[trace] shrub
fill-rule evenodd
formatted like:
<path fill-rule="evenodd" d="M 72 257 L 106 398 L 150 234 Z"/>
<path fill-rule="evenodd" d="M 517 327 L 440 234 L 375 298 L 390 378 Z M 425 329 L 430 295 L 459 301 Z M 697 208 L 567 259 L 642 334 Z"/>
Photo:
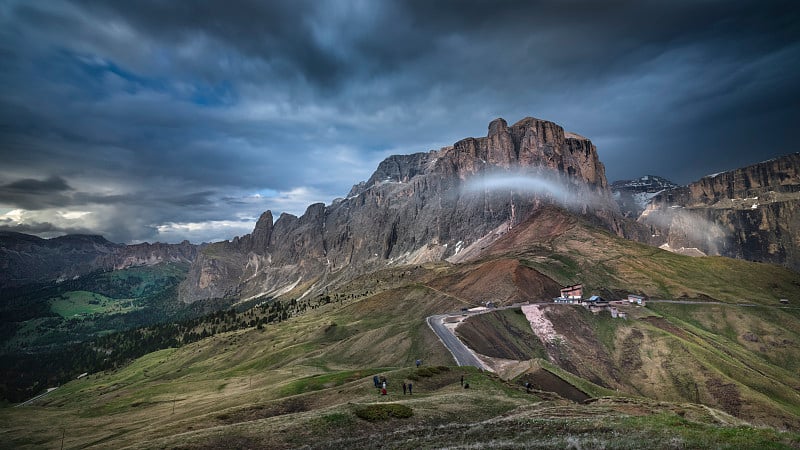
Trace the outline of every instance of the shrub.
<path fill-rule="evenodd" d="M 358 407 L 355 411 L 356 416 L 365 420 L 374 421 L 386 420 L 390 418 L 410 418 L 413 414 L 413 410 L 409 407 L 405 405 L 389 403 L 387 404 L 374 404 Z"/>
<path fill-rule="evenodd" d="M 431 366 L 428 366 L 417 369 L 415 374 L 409 377 L 416 380 L 420 377 L 431 377 L 440 373 L 449 371 L 451 369 L 446 366 L 436 366 L 438 367 Z"/>

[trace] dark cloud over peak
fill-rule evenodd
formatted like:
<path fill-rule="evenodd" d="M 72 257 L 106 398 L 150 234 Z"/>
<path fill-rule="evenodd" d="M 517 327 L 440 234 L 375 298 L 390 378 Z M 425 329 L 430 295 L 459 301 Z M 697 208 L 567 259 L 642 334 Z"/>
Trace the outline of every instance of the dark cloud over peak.
<path fill-rule="evenodd" d="M 352 184 L 367 178 L 380 160 L 390 154 L 424 151 L 483 133 L 492 118 L 542 117 L 594 140 L 611 180 L 653 173 L 684 183 L 704 175 L 795 151 L 793 134 L 799 120 L 800 88 L 794 77 L 800 63 L 800 9 L 791 1 L 536 1 L 420 0 L 369 2 L 364 0 L 181 2 L 147 0 L 132 2 L 88 0 L 40 2 L 10 1 L 0 4 L 0 194 L 0 218 L 16 225 L 47 223 L 55 229 L 88 228 L 117 241 L 220 239 L 247 232 L 264 209 L 301 214 L 308 203 L 344 196 Z"/>

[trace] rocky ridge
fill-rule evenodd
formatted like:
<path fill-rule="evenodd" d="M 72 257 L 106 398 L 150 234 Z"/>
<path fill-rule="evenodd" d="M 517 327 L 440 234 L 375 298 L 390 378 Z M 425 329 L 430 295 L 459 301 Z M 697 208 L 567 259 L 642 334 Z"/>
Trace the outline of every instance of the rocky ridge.
<path fill-rule="evenodd" d="M 613 228 L 619 212 L 611 197 L 603 166 L 591 141 L 581 136 L 566 132 L 556 123 L 528 117 L 510 126 L 502 118 L 491 121 L 486 137 L 462 139 L 451 146 L 425 153 L 392 156 L 383 161 L 368 181 L 354 185 L 346 199 L 338 199 L 330 205 L 313 204 L 299 217 L 283 213 L 274 223 L 271 211 L 264 212 L 251 234 L 208 246 L 200 252 L 180 290 L 181 299 L 190 302 L 204 298 L 277 296 L 291 291 L 302 294 L 321 292 L 333 282 L 390 265 L 413 264 L 457 258 L 460 252 L 470 253 L 471 246 L 482 245 L 502 234 L 544 204 L 568 198 L 573 209 Z M 531 183 L 529 188 L 501 182 L 504 177 Z"/>
<path fill-rule="evenodd" d="M 739 169 L 707 176 L 686 186 L 663 191 L 652 199 L 638 221 L 650 226 L 657 244 L 669 249 L 695 248 L 706 254 L 726 256 L 748 260 L 781 264 L 800 271 L 800 153 L 795 153 Z"/>

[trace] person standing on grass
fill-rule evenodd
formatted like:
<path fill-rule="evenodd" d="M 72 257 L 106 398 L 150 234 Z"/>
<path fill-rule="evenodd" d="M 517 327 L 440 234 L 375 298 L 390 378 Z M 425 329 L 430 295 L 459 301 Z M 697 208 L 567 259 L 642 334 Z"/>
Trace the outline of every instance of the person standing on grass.
<path fill-rule="evenodd" d="M 412 387 L 413 387 L 412 383 L 410 381 L 407 386 L 408 388 L 409 395 L 413 395 Z"/>
<path fill-rule="evenodd" d="M 403 387 L 403 391 L 404 395 L 406 395 L 407 389 L 407 385 L 405 381 L 404 380 L 402 387 Z"/>
<path fill-rule="evenodd" d="M 463 388 L 464 385 L 464 377 L 462 373 L 460 380 L 460 383 Z"/>
<path fill-rule="evenodd" d="M 379 388 L 380 387 L 379 382 L 379 377 L 376 375 L 374 375 L 373 378 L 374 386 L 375 388 Z"/>

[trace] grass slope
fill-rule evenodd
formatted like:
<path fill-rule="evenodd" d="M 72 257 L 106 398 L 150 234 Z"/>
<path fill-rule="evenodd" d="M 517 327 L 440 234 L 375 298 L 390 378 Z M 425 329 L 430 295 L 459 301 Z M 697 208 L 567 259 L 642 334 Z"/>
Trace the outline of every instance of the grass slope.
<path fill-rule="evenodd" d="M 644 441 L 654 448 L 791 448 L 800 445 L 798 433 L 750 427 L 747 422 L 797 429 L 797 351 L 798 333 L 797 314 L 787 310 L 717 305 L 709 314 L 689 308 L 654 305 L 622 321 L 570 307 L 546 312 L 557 331 L 568 338 L 553 348 L 530 341 L 514 311 L 487 321 L 484 328 L 501 330 L 499 339 L 540 357 L 536 368 L 550 372 L 597 399 L 585 405 L 527 392 L 520 384 L 471 369 L 448 367 L 452 358 L 423 320 L 429 315 L 456 310 L 473 302 L 481 287 L 471 275 L 485 264 L 514 271 L 507 276 L 493 274 L 491 291 L 504 294 L 509 302 L 520 297 L 521 286 L 549 287 L 531 268 L 563 284 L 583 281 L 589 288 L 614 292 L 636 291 L 666 297 L 707 297 L 734 304 L 746 301 L 769 304 L 796 291 L 800 276 L 775 267 L 716 258 L 692 259 L 624 241 L 557 213 L 540 217 L 538 227 L 519 225 L 490 248 L 483 260 L 453 266 L 445 263 L 386 269 L 357 279 L 331 293 L 331 301 L 281 323 L 220 334 L 185 346 L 152 353 L 117 371 L 94 374 L 63 386 L 29 407 L 0 410 L 0 432 L 7 444 L 16 448 L 57 447 L 64 433 L 66 448 L 213 448 L 226 447 L 311 448 L 560 447 L 639 448 Z M 389 381 L 389 396 L 381 397 L 372 385 L 372 375 L 384 375 Z M 414 396 L 402 396 L 401 382 L 414 382 Z M 415 359 L 424 360 L 423 371 L 412 367 Z M 469 381 L 470 389 L 460 388 L 461 374 Z"/>

